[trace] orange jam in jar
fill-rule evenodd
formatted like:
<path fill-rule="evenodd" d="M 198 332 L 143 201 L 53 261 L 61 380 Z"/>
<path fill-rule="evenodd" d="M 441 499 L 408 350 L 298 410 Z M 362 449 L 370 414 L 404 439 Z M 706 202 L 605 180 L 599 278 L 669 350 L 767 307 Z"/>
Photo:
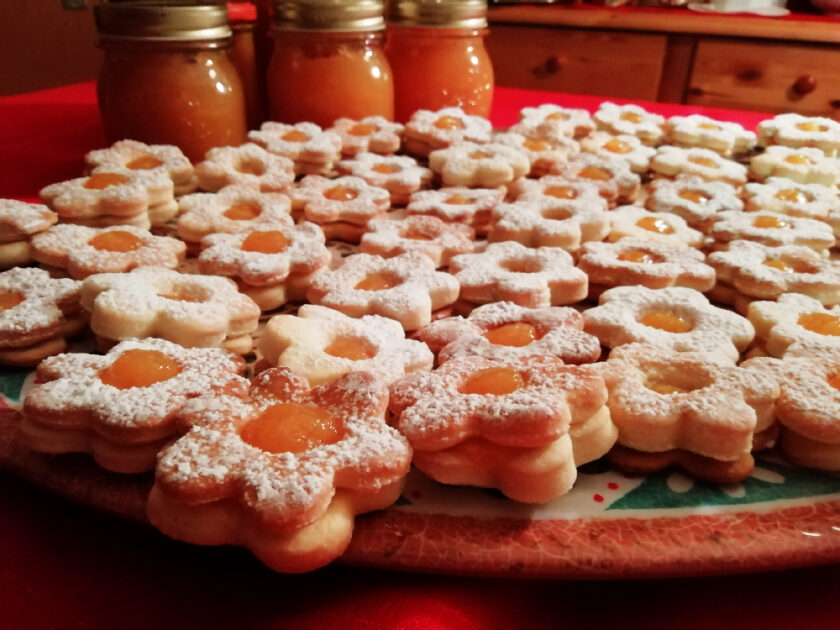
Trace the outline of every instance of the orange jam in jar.
<path fill-rule="evenodd" d="M 191 160 L 199 162 L 212 147 L 243 144 L 247 134 L 245 100 L 241 80 L 228 54 L 231 34 L 224 5 L 209 4 L 174 5 L 160 2 L 105 3 L 95 6 L 96 24 L 104 56 L 97 83 L 98 101 L 106 136 L 109 142 L 129 138 L 152 144 L 172 144 L 180 147 Z"/>
<path fill-rule="evenodd" d="M 484 44 L 487 24 L 487 0 L 395 0 L 389 4 L 387 41 L 385 49 L 394 74 L 395 114 L 397 121 L 404 122 L 418 109 L 436 110 L 451 106 L 461 107 L 468 114 L 489 117 L 494 83 L 493 66 Z"/>
<path fill-rule="evenodd" d="M 309 121 L 329 128 L 338 117 L 358 119 L 378 115 L 392 121 L 394 100 L 391 70 L 382 47 L 384 28 L 384 9 L 382 0 L 279 0 L 275 4 L 273 25 L 274 49 L 268 70 L 269 115 L 272 120 L 287 123 Z"/>
<path fill-rule="evenodd" d="M 239 74 L 243 87 L 246 105 L 247 125 L 249 129 L 257 129 L 265 119 L 264 68 L 261 72 L 257 55 L 257 8 L 252 2 L 227 2 L 228 17 L 232 34 L 230 53 L 230 57 Z"/>

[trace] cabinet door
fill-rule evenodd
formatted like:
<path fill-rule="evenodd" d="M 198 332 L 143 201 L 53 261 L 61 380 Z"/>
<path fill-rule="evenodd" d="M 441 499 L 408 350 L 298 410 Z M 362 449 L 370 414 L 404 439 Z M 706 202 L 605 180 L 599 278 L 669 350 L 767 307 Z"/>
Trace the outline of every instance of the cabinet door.
<path fill-rule="evenodd" d="M 794 111 L 812 115 L 838 116 L 840 112 L 840 48 L 833 46 L 801 45 L 788 43 L 743 42 L 711 39 L 701 40 L 698 44 L 686 98 L 688 104 L 758 110 L 772 112 Z"/>
<path fill-rule="evenodd" d="M 493 24 L 486 42 L 493 62 L 497 85 L 531 89 L 588 94 L 620 98 L 655 100 L 658 92 L 667 43 L 666 36 L 591 30 L 578 30 Z"/>

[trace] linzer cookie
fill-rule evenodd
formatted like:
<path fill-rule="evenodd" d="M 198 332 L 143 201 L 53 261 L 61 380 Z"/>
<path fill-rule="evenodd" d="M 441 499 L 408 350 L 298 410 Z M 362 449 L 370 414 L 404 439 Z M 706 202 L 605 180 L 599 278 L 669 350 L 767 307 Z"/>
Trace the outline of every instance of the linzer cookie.
<path fill-rule="evenodd" d="M 32 255 L 35 260 L 52 268 L 64 271 L 73 278 L 80 279 L 96 273 L 123 272 L 139 267 L 152 265 L 175 268 L 184 256 L 186 245 L 177 239 L 153 235 L 147 230 L 129 226 L 119 226 L 104 228 L 94 228 L 69 224 L 58 224 L 32 238 Z"/>
<path fill-rule="evenodd" d="M 139 473 L 154 470 L 157 452 L 171 441 L 177 432 L 175 418 L 183 405 L 191 398 L 216 392 L 232 396 L 246 396 L 249 382 L 240 376 L 244 369 L 244 361 L 216 348 L 188 349 L 160 339 L 126 340 L 112 349 L 105 356 L 86 354 L 64 354 L 47 359 L 39 365 L 36 373 L 37 381 L 24 400 L 20 434 L 23 444 L 36 451 L 53 454 L 79 452 L 91 454 L 99 466 L 118 473 Z"/>
<path fill-rule="evenodd" d="M 474 228 L 477 234 L 486 236 L 490 223 L 492 209 L 504 199 L 504 193 L 499 189 L 472 189 L 464 187 L 445 187 L 435 190 L 427 190 L 419 191 L 411 195 L 406 211 L 407 215 L 430 215 L 451 223 L 455 222 L 467 224 Z"/>
<path fill-rule="evenodd" d="M 748 183 L 744 188 L 743 193 L 745 204 L 745 209 L 752 212 L 759 211 L 773 212 L 794 217 L 800 217 L 824 221 L 828 221 L 832 210 L 837 204 L 837 190 L 833 187 L 824 186 L 820 184 L 803 184 L 784 177 L 770 177 L 762 183 Z"/>
<path fill-rule="evenodd" d="M 175 195 L 180 195 L 189 193 L 195 190 L 198 184 L 192 163 L 177 146 L 169 145 L 149 145 L 135 140 L 125 139 L 116 142 L 106 149 L 101 149 L 88 152 L 85 157 L 86 166 L 93 172 L 124 168 L 142 171 L 156 169 L 163 169 L 173 182 Z"/>
<path fill-rule="evenodd" d="M 542 104 L 536 107 L 525 107 L 520 112 L 520 122 L 512 129 L 519 133 L 533 130 L 539 133 L 548 134 L 559 137 L 564 136 L 579 139 L 591 133 L 595 128 L 595 124 L 589 112 L 584 109 L 563 107 L 553 104 Z"/>
<path fill-rule="evenodd" d="M 666 138 L 672 144 L 683 147 L 697 147 L 709 149 L 723 156 L 748 152 L 755 147 L 757 139 L 755 133 L 745 130 L 739 123 L 718 121 L 699 114 L 693 114 L 686 116 L 673 116 L 667 119 L 665 123 Z"/>
<path fill-rule="evenodd" d="M 33 235 L 44 231 L 56 223 L 58 219 L 57 215 L 42 204 L 28 203 L 10 199 L 0 199 L 0 270 L 26 264 L 32 261 L 30 240 Z"/>
<path fill-rule="evenodd" d="M 496 302 L 476 307 L 467 318 L 454 317 L 437 320 L 417 331 L 413 337 L 425 342 L 437 355 L 439 364 L 458 356 L 477 356 L 500 361 L 516 360 L 529 355 L 546 355 L 560 358 L 566 363 L 579 364 L 597 361 L 601 353 L 600 343 L 596 337 L 583 332 L 583 318 L 578 311 L 570 307 L 559 307 L 527 308 L 508 302 Z"/>
<path fill-rule="evenodd" d="M 755 466 L 751 451 L 772 441 L 775 402 L 779 395 L 779 387 L 771 371 L 757 367 L 748 369 L 728 363 L 714 352 L 679 352 L 654 345 L 633 343 L 618 348 L 611 353 L 603 371 L 609 391 L 609 407 L 612 419 L 618 428 L 618 445 L 608 455 L 609 461 L 621 469 L 636 473 L 646 473 L 676 465 L 695 477 L 718 483 L 735 483 L 749 476 Z"/>
<path fill-rule="evenodd" d="M 415 253 L 404 254 L 391 258 L 384 258 L 363 253 L 349 256 L 343 260 L 340 267 L 321 274 L 314 278 L 307 292 L 308 301 L 336 309 L 352 317 L 359 317 L 369 314 L 381 315 L 398 321 L 405 330 L 414 330 L 430 323 L 434 312 L 451 305 L 458 297 L 458 281 L 448 273 L 435 271 L 435 264 L 426 255 Z"/>
<path fill-rule="evenodd" d="M 704 351 L 717 353 L 734 363 L 755 336 L 754 328 L 747 319 L 731 311 L 713 306 L 703 294 L 693 289 L 678 287 L 651 289 L 641 286 L 619 286 L 601 293 L 598 306 L 583 311 L 585 325 L 584 330 L 598 337 L 604 347 L 613 348 L 635 342 L 644 342 L 682 352 Z"/>
<path fill-rule="evenodd" d="M 318 125 L 308 122 L 302 122 L 292 125 L 269 121 L 263 123 L 259 131 L 251 131 L 248 135 L 249 140 L 263 147 L 273 154 L 293 160 L 295 175 L 310 174 L 329 175 L 335 163 L 340 157 L 343 142 L 340 135 L 331 131 L 323 131 Z"/>
<path fill-rule="evenodd" d="M 338 134 L 342 141 L 341 152 L 344 156 L 352 157 L 365 152 L 383 155 L 390 155 L 396 152 L 400 147 L 404 126 L 387 120 L 381 116 L 369 116 L 358 120 L 347 118 L 340 118 L 334 121 L 334 125 L 326 131 Z"/>
<path fill-rule="evenodd" d="M 236 185 L 248 186 L 262 192 L 282 192 L 287 190 L 294 180 L 294 164 L 289 158 L 269 152 L 257 144 L 249 143 L 236 147 L 217 147 L 207 152 L 205 160 L 197 165 L 195 169 L 199 185 L 202 190 L 215 192 L 227 186 Z"/>
<path fill-rule="evenodd" d="M 646 144 L 652 146 L 660 144 L 664 136 L 663 125 L 665 121 L 664 117 L 648 112 L 640 106 L 629 104 L 620 106 L 611 102 L 602 102 L 597 111 L 593 114 L 593 118 L 598 128 L 614 135 L 629 135 L 636 136 Z"/>
<path fill-rule="evenodd" d="M 715 239 L 719 246 L 737 240 L 755 241 L 769 246 L 798 245 L 806 246 L 825 256 L 828 256 L 828 249 L 834 246 L 835 239 L 831 226 L 821 221 L 799 217 L 785 216 L 767 211 L 746 212 L 734 211 L 724 211 L 716 215 L 715 221 L 708 230 L 708 235 Z"/>
<path fill-rule="evenodd" d="M 607 158 L 616 158 L 626 161 L 634 173 L 643 174 L 648 171 L 651 158 L 656 152 L 655 148 L 645 145 L 638 137 L 631 135 L 613 135 L 606 132 L 595 132 L 581 140 L 580 146 L 583 151 Z"/>
<path fill-rule="evenodd" d="M 840 165 L 834 158 L 826 157 L 820 148 L 796 148 L 774 145 L 766 148 L 764 152 L 753 157 L 750 162 L 750 173 L 755 179 L 762 181 L 770 177 L 783 177 L 805 184 L 813 183 L 833 187 L 840 181 Z"/>
<path fill-rule="evenodd" d="M 840 306 L 825 307 L 817 300 L 802 294 L 786 293 L 779 296 L 776 301 L 755 301 L 750 304 L 747 316 L 755 328 L 757 338 L 761 339 L 767 353 L 771 356 L 782 358 L 789 349 L 802 347 L 815 348 L 825 347 L 840 350 Z"/>
<path fill-rule="evenodd" d="M 494 188 L 507 185 L 515 180 L 528 174 L 530 170 L 530 162 L 526 154 L 516 147 L 494 142 L 479 144 L 461 141 L 442 149 L 434 150 L 428 156 L 430 169 L 439 175 L 444 186 L 464 186 L 470 188 Z"/>
<path fill-rule="evenodd" d="M 566 162 L 572 157 L 580 152 L 580 145 L 575 141 L 565 136 L 555 136 L 535 130 L 530 132 L 496 132 L 493 136 L 493 143 L 510 146 L 524 153 L 528 158 L 530 165 L 529 177 L 540 177 L 548 173 L 555 164 Z"/>
<path fill-rule="evenodd" d="M 91 315 L 91 328 L 104 344 L 130 338 L 158 337 L 189 347 L 221 346 L 240 354 L 249 353 L 253 345 L 251 334 L 257 328 L 260 309 L 251 299 L 238 291 L 235 282 L 223 277 L 179 273 L 173 270 L 159 267 L 141 267 L 129 273 L 100 274 L 87 278 L 82 287 L 82 305 Z"/>
<path fill-rule="evenodd" d="M 417 109 L 406 124 L 404 132 L 404 148 L 410 154 L 420 157 L 426 157 L 434 150 L 441 149 L 462 141 L 485 143 L 491 140 L 492 127 L 489 121 L 481 117 L 466 114 L 458 107 L 450 107 L 435 111 Z"/>
<path fill-rule="evenodd" d="M 678 215 L 665 212 L 650 212 L 641 206 L 631 205 L 624 205 L 608 213 L 610 221 L 610 230 L 608 235 L 609 241 L 616 241 L 626 238 L 632 238 L 675 245 L 685 245 L 693 247 L 701 247 L 706 239 L 703 233 L 689 227 L 685 221 Z"/>
<path fill-rule="evenodd" d="M 710 149 L 698 148 L 684 148 L 673 146 L 660 146 L 651 161 L 651 168 L 656 174 L 672 178 L 681 175 L 692 175 L 708 181 L 724 181 L 736 187 L 742 186 L 747 180 L 747 169 L 742 164 L 725 158 Z"/>
<path fill-rule="evenodd" d="M 840 149 L 840 123 L 827 117 L 809 117 L 794 113 L 785 113 L 763 121 L 758 124 L 759 141 L 762 146 L 779 145 L 796 148 L 813 147 L 820 149 L 827 157 L 835 157 Z"/>
<path fill-rule="evenodd" d="M 699 177 L 690 175 L 681 175 L 673 180 L 661 178 L 650 181 L 645 206 L 648 210 L 659 213 L 668 212 L 680 216 L 690 227 L 705 232 L 712 223 L 718 213 L 727 210 L 738 211 L 744 209 L 744 204 L 737 195 L 735 189 L 732 185 L 722 181 L 707 181 Z M 753 184 L 746 184 L 746 189 Z"/>
<path fill-rule="evenodd" d="M 355 155 L 353 159 L 341 160 L 336 165 L 336 169 L 340 174 L 356 176 L 362 179 L 372 186 L 389 190 L 392 205 L 406 205 L 412 193 L 429 187 L 432 179 L 432 171 L 425 167 L 420 166 L 414 158 L 408 156 L 380 155 L 368 152 L 363 152 Z"/>
<path fill-rule="evenodd" d="M 474 238 L 476 233 L 470 226 L 458 223 L 448 223 L 433 216 L 425 215 L 411 215 L 399 220 L 394 220 L 387 218 L 371 220 L 367 226 L 367 232 L 362 236 L 359 248 L 362 253 L 373 254 L 388 258 L 411 252 L 420 253 L 430 258 L 438 268 L 448 266 L 450 259 L 455 255 L 472 252 L 475 247 Z"/>
<path fill-rule="evenodd" d="M 275 571 L 295 573 L 316 569 L 339 557 L 349 544 L 356 514 L 384 508 L 398 499 L 410 466 L 411 449 L 406 440 L 384 421 L 388 402 L 388 389 L 367 372 L 349 374 L 328 385 L 310 389 L 305 380 L 286 369 L 278 368 L 262 372 L 255 380 L 248 400 L 219 396 L 194 399 L 183 409 L 178 424 L 189 431 L 161 453 L 147 509 L 150 522 L 168 536 L 200 545 L 242 545 Z"/>
<path fill-rule="evenodd" d="M 551 172 L 573 182 L 582 182 L 591 184 L 596 187 L 601 195 L 612 205 L 619 203 L 632 203 L 637 197 L 640 187 L 640 177 L 631 171 L 628 162 L 618 158 L 608 157 L 586 153 L 581 153 L 564 164 L 557 164 Z"/>
<path fill-rule="evenodd" d="M 377 315 L 367 315 L 357 318 L 348 316 L 334 309 L 315 305 L 307 304 L 300 307 L 296 315 L 282 314 L 272 317 L 267 323 L 259 341 L 259 349 L 266 361 L 273 366 L 287 367 L 305 378 L 313 387 L 332 382 L 344 374 L 361 371 L 371 373 L 388 385 L 408 373 L 432 368 L 433 354 L 426 345 L 419 341 L 406 339 L 402 326 L 394 320 Z"/>
<path fill-rule="evenodd" d="M 35 268 L 14 268 L 0 273 L 0 362 L 7 365 L 34 366 L 43 358 L 63 351 L 66 347 L 65 338 L 77 334 L 85 328 L 87 320 L 79 305 L 81 283 L 70 279 L 52 279 L 46 271 Z"/>

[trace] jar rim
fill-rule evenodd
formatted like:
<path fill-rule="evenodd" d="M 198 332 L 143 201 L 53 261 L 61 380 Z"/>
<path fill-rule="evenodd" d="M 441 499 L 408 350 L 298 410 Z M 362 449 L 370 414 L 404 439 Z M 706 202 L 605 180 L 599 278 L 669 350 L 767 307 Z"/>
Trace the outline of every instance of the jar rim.
<path fill-rule="evenodd" d="M 384 0 L 274 0 L 273 28 L 280 31 L 289 30 L 361 32 L 383 30 L 385 26 L 385 9 Z"/>
<path fill-rule="evenodd" d="M 97 30 L 101 41 L 170 41 L 197 42 L 229 39 L 232 34 L 225 5 L 206 1 L 194 1 L 182 0 L 178 3 L 164 2 L 157 0 L 141 0 L 136 2 L 99 4 L 94 7 L 94 16 Z"/>
<path fill-rule="evenodd" d="M 417 26 L 437 28 L 464 28 L 479 29 L 487 27 L 487 0 L 389 0 L 386 17 L 389 23 L 401 26 Z"/>

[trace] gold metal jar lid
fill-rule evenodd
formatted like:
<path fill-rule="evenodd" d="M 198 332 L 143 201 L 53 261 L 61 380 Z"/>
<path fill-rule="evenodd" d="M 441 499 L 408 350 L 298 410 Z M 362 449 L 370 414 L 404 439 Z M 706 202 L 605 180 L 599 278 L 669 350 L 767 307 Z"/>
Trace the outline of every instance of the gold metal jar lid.
<path fill-rule="evenodd" d="M 385 29 L 384 10 L 384 0 L 275 0 L 273 23 L 275 30 L 301 30 L 353 32 L 376 31 Z"/>
<path fill-rule="evenodd" d="M 478 29 L 487 27 L 487 0 L 389 0 L 387 14 L 388 23 L 404 26 L 416 26 L 446 28 L 463 28 Z"/>
<path fill-rule="evenodd" d="M 106 3 L 94 6 L 94 14 L 97 30 L 102 41 L 182 41 L 192 42 L 229 39 L 231 33 L 225 5 L 206 1 L 143 1 L 134 2 Z"/>

